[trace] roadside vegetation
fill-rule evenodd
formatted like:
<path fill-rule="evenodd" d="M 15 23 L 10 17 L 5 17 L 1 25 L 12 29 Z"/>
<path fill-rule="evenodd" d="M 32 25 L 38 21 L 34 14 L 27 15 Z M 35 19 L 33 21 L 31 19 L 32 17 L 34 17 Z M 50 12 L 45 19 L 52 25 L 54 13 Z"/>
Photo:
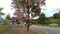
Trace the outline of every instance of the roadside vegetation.
<path fill-rule="evenodd" d="M 51 24 L 59 24 L 60 27 L 60 12 L 53 14 L 53 16 L 51 17 L 46 17 L 44 13 L 41 13 L 40 17 L 36 18 L 38 19 L 33 19 L 32 24 L 37 25 L 45 25 L 49 26 Z"/>

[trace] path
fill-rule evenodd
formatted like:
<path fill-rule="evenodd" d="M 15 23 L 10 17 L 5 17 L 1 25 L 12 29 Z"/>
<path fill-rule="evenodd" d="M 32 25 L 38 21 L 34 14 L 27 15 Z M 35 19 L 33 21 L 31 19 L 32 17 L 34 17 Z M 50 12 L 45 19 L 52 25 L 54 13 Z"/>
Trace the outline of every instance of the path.
<path fill-rule="evenodd" d="M 31 26 L 31 29 L 33 29 L 45 32 L 47 34 L 60 34 L 60 28 L 51 28 L 43 26 Z"/>

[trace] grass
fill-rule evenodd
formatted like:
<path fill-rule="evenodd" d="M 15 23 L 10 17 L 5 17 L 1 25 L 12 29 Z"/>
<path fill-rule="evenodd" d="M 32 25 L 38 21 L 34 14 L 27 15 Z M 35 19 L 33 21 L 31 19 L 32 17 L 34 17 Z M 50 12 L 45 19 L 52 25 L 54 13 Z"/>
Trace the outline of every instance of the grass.
<path fill-rule="evenodd" d="M 46 25 L 46 27 L 53 28 L 60 28 L 60 26 L 52 26 Z"/>
<path fill-rule="evenodd" d="M 0 26 L 0 30 L 5 30 L 7 27 L 12 26 L 18 26 L 16 25 L 2 25 L 4 26 Z"/>
<path fill-rule="evenodd" d="M 0 30 L 4 30 L 11 25 L 2 25 L 4 26 L 0 26 Z"/>
<path fill-rule="evenodd" d="M 60 18 L 58 19 L 59 18 L 55 19 L 51 19 L 49 20 L 53 23 L 58 23 L 56 24 L 60 23 Z"/>

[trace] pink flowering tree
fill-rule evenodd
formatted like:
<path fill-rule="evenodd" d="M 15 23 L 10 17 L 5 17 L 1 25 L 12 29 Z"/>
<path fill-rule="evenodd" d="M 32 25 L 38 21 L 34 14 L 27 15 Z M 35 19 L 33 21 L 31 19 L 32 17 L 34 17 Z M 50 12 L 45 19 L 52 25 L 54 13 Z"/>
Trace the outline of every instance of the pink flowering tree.
<path fill-rule="evenodd" d="M 24 17 L 27 25 L 27 31 L 29 31 L 29 25 L 31 23 L 31 20 L 33 17 L 40 16 L 40 13 L 41 13 L 41 6 L 45 5 L 45 0 L 13 0 L 12 5 L 14 8 L 17 9 L 17 12 L 15 13 L 19 17 L 19 19 Z M 20 8 L 22 11 L 20 11 Z M 21 13 L 21 12 L 23 12 Z M 18 12 L 18 13 L 17 12 Z M 19 12 L 20 12 L 20 13 Z M 24 19 L 23 20 L 24 20 Z"/>

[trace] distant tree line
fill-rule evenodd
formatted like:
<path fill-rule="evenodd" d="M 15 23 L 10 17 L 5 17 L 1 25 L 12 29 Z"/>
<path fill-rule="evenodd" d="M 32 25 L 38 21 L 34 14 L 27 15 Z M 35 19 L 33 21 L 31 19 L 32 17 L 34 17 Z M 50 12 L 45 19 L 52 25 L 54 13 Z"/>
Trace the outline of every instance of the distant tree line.
<path fill-rule="evenodd" d="M 54 18 L 60 18 L 60 10 L 59 12 L 54 14 L 53 17 Z"/>

